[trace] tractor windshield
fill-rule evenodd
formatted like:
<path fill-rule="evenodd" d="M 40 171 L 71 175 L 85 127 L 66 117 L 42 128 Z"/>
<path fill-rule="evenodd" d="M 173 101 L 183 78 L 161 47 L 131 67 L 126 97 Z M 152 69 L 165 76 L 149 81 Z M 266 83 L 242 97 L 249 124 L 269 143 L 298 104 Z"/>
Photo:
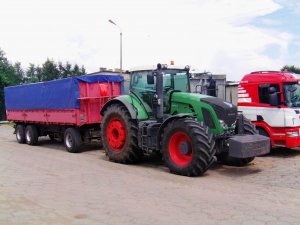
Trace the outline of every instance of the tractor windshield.
<path fill-rule="evenodd" d="M 165 69 L 167 70 L 163 70 L 163 81 L 164 91 L 165 93 L 171 90 L 186 92 L 190 92 L 188 74 L 186 70 Z M 147 75 L 148 73 L 153 71 L 136 71 L 132 73 L 131 80 L 131 90 L 135 92 L 137 94 L 141 96 L 146 92 L 156 92 L 156 77 L 154 77 L 154 83 L 150 84 L 147 81 Z"/>
<path fill-rule="evenodd" d="M 300 84 L 296 83 L 285 83 L 284 85 L 283 83 L 284 94 L 285 102 L 288 107 L 300 107 Z"/>
<path fill-rule="evenodd" d="M 164 89 L 165 91 L 172 90 L 185 92 L 189 92 L 190 91 L 189 86 L 188 75 L 186 71 L 172 70 L 165 70 L 167 71 L 163 71 Z"/>

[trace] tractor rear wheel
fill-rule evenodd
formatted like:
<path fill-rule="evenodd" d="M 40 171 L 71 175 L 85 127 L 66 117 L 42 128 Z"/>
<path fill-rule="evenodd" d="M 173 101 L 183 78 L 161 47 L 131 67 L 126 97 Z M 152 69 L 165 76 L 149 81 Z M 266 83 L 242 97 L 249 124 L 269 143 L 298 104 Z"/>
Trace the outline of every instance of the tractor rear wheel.
<path fill-rule="evenodd" d="M 219 154 L 221 155 L 217 155 L 217 158 L 219 162 L 225 165 L 232 166 L 242 167 L 245 166 L 254 160 L 255 157 L 242 158 L 238 158 L 232 157 L 228 155 L 228 152 L 224 153 Z M 244 122 L 243 126 L 245 135 L 246 134 L 251 134 L 253 135 L 258 133 L 258 132 L 255 127 L 251 122 L 251 121 L 247 119 L 244 116 L 243 120 Z"/>
<path fill-rule="evenodd" d="M 165 162 L 170 171 L 175 174 L 186 176 L 198 176 L 203 174 L 209 167 L 213 161 L 213 157 L 215 153 L 215 147 L 214 149 L 215 142 L 213 138 L 213 135 L 208 133 L 208 129 L 204 127 L 198 122 L 190 118 L 183 118 L 174 120 L 168 124 L 164 130 L 161 138 L 162 142 L 162 154 Z"/>
<path fill-rule="evenodd" d="M 115 104 L 108 107 L 104 114 L 102 121 L 101 127 L 101 131 L 102 141 L 104 148 L 110 160 L 119 163 L 136 163 L 140 162 L 143 156 L 142 150 L 138 146 L 138 126 L 137 121 L 131 119 L 130 115 L 128 111 L 124 106 L 119 104 Z"/>

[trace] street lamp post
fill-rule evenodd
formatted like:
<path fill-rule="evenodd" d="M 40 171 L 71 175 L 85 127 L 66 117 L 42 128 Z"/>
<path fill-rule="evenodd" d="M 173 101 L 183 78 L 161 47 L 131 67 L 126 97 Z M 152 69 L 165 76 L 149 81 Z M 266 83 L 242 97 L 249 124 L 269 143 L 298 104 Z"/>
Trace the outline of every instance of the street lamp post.
<path fill-rule="evenodd" d="M 120 26 L 115 23 L 115 22 L 110 19 L 107 21 L 118 27 L 120 31 L 120 72 L 122 76 L 122 30 Z"/>

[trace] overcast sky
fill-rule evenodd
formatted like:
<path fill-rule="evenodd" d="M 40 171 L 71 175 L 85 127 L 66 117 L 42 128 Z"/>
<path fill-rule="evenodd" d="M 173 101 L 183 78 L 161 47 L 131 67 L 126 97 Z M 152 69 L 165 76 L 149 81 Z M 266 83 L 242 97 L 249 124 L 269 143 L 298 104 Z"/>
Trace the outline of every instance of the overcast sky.
<path fill-rule="evenodd" d="M 67 61 L 85 66 L 88 72 L 95 72 L 100 67 L 115 68 L 119 67 L 119 29 L 107 21 L 111 19 L 121 27 L 123 32 L 123 68 L 127 69 L 141 65 L 152 65 L 159 62 L 168 63 L 172 60 L 181 65 L 190 65 L 197 68 L 215 73 L 227 74 L 227 80 L 238 80 L 246 73 L 257 70 L 278 70 L 285 64 L 300 66 L 300 1 L 294 0 L 0 0 L 0 48 L 6 52 L 6 56 L 13 62 L 20 61 L 23 67 L 27 67 L 29 63 L 40 64 L 45 61 L 47 57 L 56 61 Z"/>

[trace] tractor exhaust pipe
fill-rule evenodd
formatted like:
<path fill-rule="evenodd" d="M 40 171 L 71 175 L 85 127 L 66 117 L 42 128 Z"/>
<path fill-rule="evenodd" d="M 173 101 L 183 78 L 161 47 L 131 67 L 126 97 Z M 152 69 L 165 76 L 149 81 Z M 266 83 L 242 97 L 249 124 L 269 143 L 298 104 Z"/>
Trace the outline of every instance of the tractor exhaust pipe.
<path fill-rule="evenodd" d="M 163 79 L 162 66 L 159 62 L 159 64 L 157 64 L 157 70 L 156 85 L 157 101 L 156 112 L 156 116 L 158 120 L 159 120 L 163 118 Z"/>

